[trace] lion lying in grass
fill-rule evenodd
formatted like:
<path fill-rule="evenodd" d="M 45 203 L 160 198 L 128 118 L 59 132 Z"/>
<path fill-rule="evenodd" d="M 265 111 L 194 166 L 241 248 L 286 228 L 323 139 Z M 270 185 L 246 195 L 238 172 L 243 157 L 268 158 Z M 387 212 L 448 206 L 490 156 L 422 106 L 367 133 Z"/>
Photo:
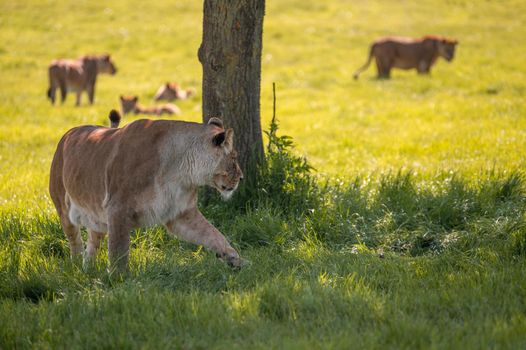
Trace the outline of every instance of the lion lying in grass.
<path fill-rule="evenodd" d="M 133 113 L 136 114 L 157 115 L 168 114 L 174 114 L 179 115 L 181 112 L 179 108 L 174 104 L 165 104 L 157 106 L 149 107 L 145 107 L 139 104 L 137 96 L 124 96 L 120 95 L 120 101 L 123 114 Z"/>

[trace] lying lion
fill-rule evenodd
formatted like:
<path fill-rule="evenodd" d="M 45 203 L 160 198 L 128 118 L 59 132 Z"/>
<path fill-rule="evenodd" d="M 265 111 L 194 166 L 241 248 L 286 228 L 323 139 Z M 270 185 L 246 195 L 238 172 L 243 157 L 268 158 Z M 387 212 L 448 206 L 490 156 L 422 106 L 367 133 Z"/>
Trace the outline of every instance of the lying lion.
<path fill-rule="evenodd" d="M 168 82 L 160 87 L 155 95 L 154 100 L 158 101 L 162 100 L 166 100 L 170 101 L 175 100 L 183 100 L 189 98 L 195 94 L 195 89 L 191 88 L 186 89 L 182 89 L 177 83 L 172 83 Z"/>
<path fill-rule="evenodd" d="M 218 190 L 224 199 L 230 198 L 243 176 L 237 161 L 237 155 L 233 145 L 233 129 L 224 129 L 221 119 L 211 118 L 207 124 L 165 120 L 138 120 L 118 129 L 120 115 L 114 109 L 110 114 L 112 128 L 97 126 L 79 126 L 68 131 L 60 140 L 51 165 L 49 190 L 65 233 L 68 238 L 72 257 L 79 256 L 83 250 L 80 226 L 87 227 L 88 237 L 83 263 L 87 267 L 96 255 L 103 237 L 107 231 L 109 256 L 112 269 L 127 270 L 131 230 L 161 224 L 171 233 L 189 242 L 207 247 L 232 266 L 241 267 L 243 261 L 221 233 L 204 218 L 197 206 L 197 191 L 200 186 L 208 185 Z"/>
<path fill-rule="evenodd" d="M 175 114 L 179 115 L 181 112 L 177 106 L 173 104 L 165 104 L 157 106 L 151 107 L 144 107 L 139 104 L 137 96 L 122 96 L 121 94 L 120 98 L 121 106 L 123 114 L 127 114 L 131 112 L 135 114 L 157 115 L 168 114 Z"/>
<path fill-rule="evenodd" d="M 455 40 L 434 36 L 427 36 L 418 39 L 395 37 L 382 38 L 376 41 L 372 44 L 367 62 L 352 75 L 357 80 L 360 73 L 367 69 L 373 57 L 375 58 L 378 72 L 378 78 L 390 78 L 390 73 L 392 68 L 409 69 L 416 69 L 419 74 L 428 74 L 432 66 L 440 55 L 449 62 L 453 60 L 455 52 L 455 47 L 459 43 Z"/>
<path fill-rule="evenodd" d="M 77 60 L 72 60 L 64 59 L 54 60 L 50 65 L 48 69 L 49 79 L 49 87 L 47 93 L 48 97 L 53 105 L 55 102 L 55 96 L 57 88 L 61 90 L 61 102 L 64 103 L 68 91 L 76 92 L 76 105 L 80 106 L 81 93 L 86 90 L 91 105 L 94 101 L 94 96 L 96 79 L 98 74 L 109 74 L 114 75 L 117 70 L 109 55 L 103 55 L 101 56 L 84 56 Z"/>

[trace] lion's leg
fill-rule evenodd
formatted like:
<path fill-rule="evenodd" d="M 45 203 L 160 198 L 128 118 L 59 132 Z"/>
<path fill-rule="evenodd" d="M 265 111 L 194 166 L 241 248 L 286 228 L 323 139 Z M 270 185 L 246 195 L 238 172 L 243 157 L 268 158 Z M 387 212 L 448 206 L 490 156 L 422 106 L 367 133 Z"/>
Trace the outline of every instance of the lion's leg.
<path fill-rule="evenodd" d="M 115 271 L 119 273 L 126 272 L 128 269 L 128 262 L 130 239 L 130 232 L 132 228 L 131 221 L 128 220 L 126 215 L 121 215 L 115 212 L 110 215 L 108 235 L 108 249 L 111 271 Z"/>
<path fill-rule="evenodd" d="M 56 88 L 52 87 L 50 87 L 48 91 L 48 96 L 51 101 L 52 105 L 54 105 L 55 101 L 56 92 Z"/>
<path fill-rule="evenodd" d="M 169 221 L 165 224 L 168 230 L 182 239 L 188 242 L 198 245 L 202 245 L 217 253 L 218 257 L 227 262 L 230 266 L 239 267 L 243 266 L 243 261 L 239 256 L 235 249 L 233 249 L 224 236 L 212 225 L 207 221 L 197 208 L 193 208 L 180 215 L 175 219 Z"/>
<path fill-rule="evenodd" d="M 417 70 L 418 74 L 429 74 L 430 70 L 430 65 L 428 62 L 421 60 L 423 61 L 420 61 L 417 67 Z"/>
<path fill-rule="evenodd" d="M 383 72 L 383 68 L 381 64 L 380 60 L 377 56 L 375 60 L 375 61 L 377 69 L 377 77 L 379 80 L 382 76 Z"/>
<path fill-rule="evenodd" d="M 88 238 L 85 252 L 84 257 L 84 266 L 86 269 L 95 258 L 100 247 L 101 242 L 105 234 L 105 233 L 98 232 L 88 229 Z"/>
<path fill-rule="evenodd" d="M 82 91 L 77 91 L 76 94 L 76 106 L 80 106 L 81 99 L 81 95 Z"/>
<path fill-rule="evenodd" d="M 51 101 L 51 102 L 53 106 L 55 102 L 56 90 L 58 86 L 55 75 L 56 75 L 55 69 L 54 67 L 50 67 L 48 72 L 49 78 L 49 87 L 47 93 L 48 97 Z"/>
<path fill-rule="evenodd" d="M 89 99 L 89 103 L 92 104 L 93 104 L 94 100 L 95 86 L 93 83 L 93 85 L 89 85 L 87 88 L 87 91 Z"/>
<path fill-rule="evenodd" d="M 387 68 L 386 66 L 384 78 L 386 79 L 390 79 L 390 76 L 391 68 L 389 65 Z"/>
<path fill-rule="evenodd" d="M 50 88 L 48 90 L 48 96 L 53 106 L 55 102 L 56 92 L 56 86 L 52 85 L 50 85 Z"/>
<path fill-rule="evenodd" d="M 390 63 L 385 59 L 380 58 L 376 57 L 376 62 L 378 74 L 377 77 L 379 79 L 385 79 L 390 77 Z"/>
<path fill-rule="evenodd" d="M 75 258 L 81 255 L 83 250 L 83 243 L 80 232 L 80 228 L 72 223 L 68 218 L 67 214 L 62 214 L 60 220 L 61 218 L 61 223 L 65 234 L 69 241 L 71 258 Z"/>
<path fill-rule="evenodd" d="M 60 81 L 59 86 L 61 93 L 61 103 L 63 104 L 65 102 L 67 95 L 67 89 L 65 81 Z"/>

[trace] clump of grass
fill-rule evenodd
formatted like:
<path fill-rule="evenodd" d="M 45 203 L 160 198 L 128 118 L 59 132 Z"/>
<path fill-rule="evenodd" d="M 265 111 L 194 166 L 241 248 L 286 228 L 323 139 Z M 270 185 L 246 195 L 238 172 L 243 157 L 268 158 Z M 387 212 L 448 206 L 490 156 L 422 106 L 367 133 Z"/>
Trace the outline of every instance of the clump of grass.
<path fill-rule="evenodd" d="M 468 248 L 465 238 L 483 222 L 482 227 L 490 227 L 495 223 L 509 222 L 509 227 L 520 226 L 526 221 L 522 214 L 526 209 L 525 183 L 522 173 L 514 171 L 505 173 L 492 171 L 483 173 L 476 179 L 467 179 L 454 172 L 439 172 L 432 179 L 416 177 L 411 171 L 390 172 L 368 176 L 357 176 L 351 181 L 324 181 L 313 174 L 312 167 L 306 158 L 294 154 L 293 141 L 289 136 L 278 136 L 279 125 L 274 118 L 267 133 L 269 141 L 265 161 L 258 169 L 257 187 L 243 191 L 235 199 L 233 205 L 226 206 L 215 201 L 204 204 L 203 209 L 213 222 L 223 228 L 237 244 L 246 247 L 287 244 L 298 241 L 314 239 L 321 244 L 340 247 L 356 244 L 363 244 L 370 249 L 379 249 L 412 256 L 440 253 L 446 249 Z M 503 228 L 493 231 L 492 238 L 504 234 L 507 240 L 514 230 Z M 520 235 L 515 232 L 516 242 L 520 242 Z M 486 244 L 491 244 L 491 239 L 485 239 Z"/>

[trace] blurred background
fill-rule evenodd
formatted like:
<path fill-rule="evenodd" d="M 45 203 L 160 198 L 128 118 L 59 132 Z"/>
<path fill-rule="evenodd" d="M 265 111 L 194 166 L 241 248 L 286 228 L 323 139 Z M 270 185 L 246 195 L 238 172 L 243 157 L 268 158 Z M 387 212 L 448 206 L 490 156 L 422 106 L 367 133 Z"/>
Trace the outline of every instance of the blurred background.
<path fill-rule="evenodd" d="M 280 133 L 292 136 L 296 144 L 296 152 L 306 156 L 319 173 L 345 179 L 353 176 L 401 169 L 412 170 L 419 176 L 428 177 L 439 171 L 457 171 L 470 178 L 490 168 L 508 171 L 525 168 L 526 129 L 524 96 L 526 89 L 525 41 L 526 3 L 522 1 L 392 1 L 288 0 L 267 2 L 263 39 L 261 101 L 262 128 L 266 130 L 272 116 L 272 81 L 277 85 L 277 114 L 280 124 Z M 196 56 L 202 33 L 202 2 L 189 0 L 145 2 L 141 1 L 21 1 L 0 1 L 0 207 L 26 205 L 47 206 L 47 180 L 52 154 L 61 135 L 70 128 L 82 124 L 107 124 L 108 110 L 119 107 L 118 95 L 138 95 L 143 105 L 154 105 L 153 97 L 159 86 L 167 81 L 177 82 L 184 87 L 195 87 L 197 92 L 193 98 L 177 103 L 183 112 L 177 119 L 201 121 L 201 67 Z M 450 64 L 440 58 L 429 76 L 418 76 L 415 71 L 394 70 L 390 80 L 377 80 L 374 62 L 358 81 L 352 80 L 352 73 L 366 61 L 370 43 L 378 37 L 392 35 L 419 37 L 428 34 L 441 35 L 459 40 L 455 59 Z M 47 66 L 55 58 L 77 58 L 83 55 L 109 53 L 119 70 L 115 76 L 101 75 L 98 79 L 94 106 L 89 106 L 84 94 L 81 107 L 74 107 L 75 95 L 70 93 L 65 104 L 52 106 L 46 98 L 48 85 Z M 126 115 L 124 123 L 143 117 Z"/>

